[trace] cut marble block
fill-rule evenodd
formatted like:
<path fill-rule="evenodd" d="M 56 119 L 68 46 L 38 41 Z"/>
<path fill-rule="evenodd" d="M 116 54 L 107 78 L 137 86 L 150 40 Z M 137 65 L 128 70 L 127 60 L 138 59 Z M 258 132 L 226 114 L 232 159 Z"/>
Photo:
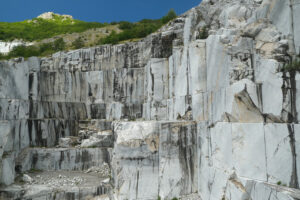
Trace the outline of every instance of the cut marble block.
<path fill-rule="evenodd" d="M 206 58 L 207 62 L 207 90 L 210 91 L 222 88 L 229 86 L 229 68 L 230 66 L 228 62 L 229 62 L 229 56 L 225 53 L 223 44 L 220 41 L 220 36 L 214 35 L 212 35 L 207 39 L 206 44 L 206 50 L 207 54 Z M 217 58 L 219 59 L 214 59 Z"/>
<path fill-rule="evenodd" d="M 14 183 L 15 175 L 15 168 L 14 170 L 15 163 L 14 156 L 12 155 L 4 155 L 6 156 L 2 157 L 2 164 L 0 161 L 1 166 L 0 168 L 1 176 L 0 183 L 4 185 L 12 185 L 10 184 Z"/>
<path fill-rule="evenodd" d="M 11 61 L 0 62 L 0 98 L 9 99 L 17 99 L 28 100 L 29 89 L 28 86 L 28 78 L 29 74 L 28 63 L 24 61 L 23 63 L 21 59 L 21 62 L 17 62 L 15 63 Z"/>
<path fill-rule="evenodd" d="M 189 47 L 189 51 L 188 53 L 189 57 L 190 75 L 190 84 L 189 82 L 190 88 L 190 94 L 199 94 L 197 93 L 206 91 L 206 81 L 207 83 L 206 76 L 206 42 L 203 40 L 199 40 L 192 42 Z"/>
<path fill-rule="evenodd" d="M 254 179 L 256 180 L 267 181 L 266 156 L 266 150 L 264 134 L 264 129 L 263 124 L 252 123 L 244 124 L 241 123 L 237 124 L 232 124 L 232 142 L 234 166 L 236 170 L 238 176 L 240 176 Z"/>
<path fill-rule="evenodd" d="M 159 165 L 158 161 L 159 155 L 158 156 L 159 144 L 159 129 L 157 122 L 121 122 L 114 124 L 114 131 L 116 139 L 113 155 L 113 164 L 116 194 L 118 199 L 156 199 L 158 195 L 158 169 Z"/>
<path fill-rule="evenodd" d="M 198 165 L 197 158 L 197 125 L 193 122 L 149 122 L 120 122 L 114 124 L 114 130 L 116 139 L 113 157 L 114 174 L 116 183 L 116 192 L 119 199 L 155 199 L 159 195 L 163 198 L 172 198 L 178 196 L 184 196 L 188 194 L 196 192 L 198 183 L 196 174 Z M 170 179 L 171 173 L 173 178 Z"/>
<path fill-rule="evenodd" d="M 165 122 L 160 124 L 160 132 L 159 165 L 159 194 L 162 198 L 171 199 L 175 197 L 183 196 L 189 194 L 197 192 L 197 169 L 198 165 L 197 160 L 197 128 L 196 123 L 192 122 Z"/>

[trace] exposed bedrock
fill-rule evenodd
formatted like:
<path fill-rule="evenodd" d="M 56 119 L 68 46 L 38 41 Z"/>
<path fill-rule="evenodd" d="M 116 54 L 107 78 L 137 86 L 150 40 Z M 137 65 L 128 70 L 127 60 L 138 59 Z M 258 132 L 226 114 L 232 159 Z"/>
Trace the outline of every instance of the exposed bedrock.
<path fill-rule="evenodd" d="M 300 125 L 300 74 L 296 71 L 281 70 L 284 64 L 298 58 L 300 52 L 300 21 L 300 0 L 204 0 L 201 4 L 180 16 L 153 34 L 137 42 L 115 45 L 108 45 L 57 53 L 47 58 L 14 59 L 0 62 L 0 195 L 16 199 L 24 186 L 17 181 L 20 175 L 34 169 L 48 173 L 48 170 L 61 170 L 70 172 L 94 169 L 107 163 L 112 173 L 108 182 L 109 188 L 101 199 L 132 199 L 147 200 L 180 198 L 185 199 L 220 200 L 259 200 L 263 199 L 278 200 L 300 199 L 299 181 L 300 165 Z M 43 192 L 42 188 L 35 197 L 29 195 L 25 199 L 57 199 L 52 191 Z M 71 197 L 64 194 L 71 189 L 67 186 L 62 192 L 60 199 L 80 199 L 80 192 L 73 192 Z M 103 194 L 95 191 L 96 184 L 88 189 L 92 197 Z M 36 185 L 25 185 L 25 193 L 32 190 Z M 202 32 L 208 29 L 208 37 Z"/>
<path fill-rule="evenodd" d="M 196 193 L 197 189 L 197 127 L 195 122 L 153 122 L 147 121 L 142 123 L 138 122 L 122 122 L 114 124 L 115 128 L 116 140 L 113 156 L 113 165 L 115 180 L 115 184 L 116 194 L 118 199 L 155 199 L 159 196 L 170 199 L 174 197 Z"/>

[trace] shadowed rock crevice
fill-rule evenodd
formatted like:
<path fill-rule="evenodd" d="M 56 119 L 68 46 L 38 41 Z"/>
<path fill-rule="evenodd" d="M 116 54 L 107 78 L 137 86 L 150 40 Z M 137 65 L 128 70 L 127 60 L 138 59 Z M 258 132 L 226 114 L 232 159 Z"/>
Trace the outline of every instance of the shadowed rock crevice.
<path fill-rule="evenodd" d="M 299 189 L 298 175 L 297 170 L 297 158 L 296 147 L 295 134 L 295 130 L 293 125 L 287 125 L 288 127 L 289 136 L 290 140 L 290 144 L 292 156 L 292 167 L 291 182 L 289 183 L 290 187 L 297 188 Z"/>

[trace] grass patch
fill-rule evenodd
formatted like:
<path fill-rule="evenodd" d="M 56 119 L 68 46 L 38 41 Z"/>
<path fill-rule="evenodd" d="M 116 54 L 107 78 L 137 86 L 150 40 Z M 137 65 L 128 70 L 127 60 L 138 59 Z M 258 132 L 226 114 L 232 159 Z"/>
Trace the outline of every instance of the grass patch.
<path fill-rule="evenodd" d="M 33 168 L 29 170 L 29 173 L 38 173 L 42 172 L 42 170 Z"/>
<path fill-rule="evenodd" d="M 279 182 L 278 180 L 277 185 L 281 185 L 282 184 L 280 180 Z"/>
<path fill-rule="evenodd" d="M 82 32 L 94 28 L 101 28 L 110 24 L 106 23 L 88 22 L 72 19 L 65 19 L 61 16 L 55 15 L 53 19 L 47 19 L 35 18 L 31 20 L 27 20 L 20 22 L 15 22 L 11 23 L 7 22 L 0 22 L 0 40 L 7 41 L 11 41 L 15 39 L 21 39 L 27 41 L 33 41 L 40 40 L 53 37 L 58 35 L 77 32 Z"/>
<path fill-rule="evenodd" d="M 76 49 L 83 48 L 84 46 L 84 40 L 80 37 L 78 38 L 72 43 L 72 47 Z"/>
<path fill-rule="evenodd" d="M 207 26 L 205 26 L 201 28 L 199 32 L 199 34 L 197 38 L 198 39 L 207 39 L 209 35 L 208 32 L 209 27 Z"/>
<path fill-rule="evenodd" d="M 287 72 L 298 71 L 299 73 L 300 69 L 300 58 L 298 58 L 293 61 L 289 63 L 284 65 L 281 69 L 280 71 L 283 72 Z"/>

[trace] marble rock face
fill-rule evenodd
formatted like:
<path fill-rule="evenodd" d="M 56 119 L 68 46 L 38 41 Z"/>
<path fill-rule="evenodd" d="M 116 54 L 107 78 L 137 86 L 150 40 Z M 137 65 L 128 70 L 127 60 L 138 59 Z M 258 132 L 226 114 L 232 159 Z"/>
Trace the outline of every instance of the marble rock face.
<path fill-rule="evenodd" d="M 146 121 L 142 123 L 138 122 L 122 122 L 113 124 L 115 127 L 116 141 L 113 154 L 113 167 L 116 185 L 116 194 L 118 199 L 154 199 L 160 196 L 168 199 L 197 192 L 197 151 L 197 125 L 193 122 L 156 122 Z"/>
<path fill-rule="evenodd" d="M 111 170 L 110 190 L 105 198 L 150 200 L 179 198 L 208 200 L 273 199 L 287 200 L 300 199 L 299 177 L 300 173 L 300 129 L 299 125 L 300 99 L 300 72 L 281 70 L 285 63 L 297 58 L 300 48 L 299 23 L 300 0 L 231 0 L 203 0 L 201 4 L 173 20 L 156 32 L 137 42 L 114 45 L 107 45 L 65 52 L 58 52 L 47 58 L 14 59 L 0 62 L 0 197 L 7 196 L 17 197 L 21 192 L 18 180 L 19 175 L 31 169 L 77 171 L 92 169 L 107 163 Z M 77 193 L 68 199 L 80 199 Z M 50 200 L 54 199 L 54 193 L 48 194 Z M 43 198 L 42 190 L 37 196 Z M 70 138 L 76 138 L 76 143 L 72 142 Z"/>

